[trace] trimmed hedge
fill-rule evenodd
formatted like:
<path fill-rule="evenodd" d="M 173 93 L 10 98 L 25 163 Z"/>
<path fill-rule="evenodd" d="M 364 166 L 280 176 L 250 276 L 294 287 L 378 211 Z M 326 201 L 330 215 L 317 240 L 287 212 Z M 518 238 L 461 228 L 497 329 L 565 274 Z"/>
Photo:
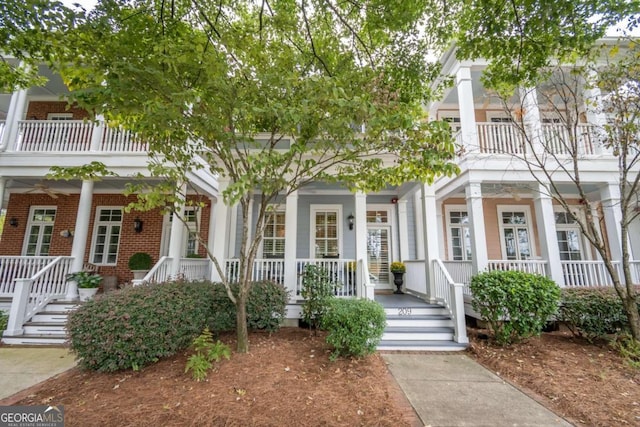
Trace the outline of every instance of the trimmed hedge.
<path fill-rule="evenodd" d="M 163 357 L 170 356 L 183 349 L 187 348 L 206 326 L 213 313 L 214 305 L 212 286 L 208 283 L 171 282 L 162 284 L 144 285 L 126 288 L 89 301 L 70 314 L 67 326 L 70 338 L 70 347 L 77 355 L 81 366 L 97 371 L 110 372 L 125 369 L 138 369 Z"/>
<path fill-rule="evenodd" d="M 276 331 L 280 326 L 286 314 L 286 307 L 289 297 L 288 292 L 283 286 L 270 281 L 252 282 L 247 301 L 247 320 L 249 329 Z M 218 283 L 214 288 L 213 298 L 216 309 L 209 322 L 210 331 L 218 332 L 235 330 L 236 324 L 236 308 L 229 298 L 223 285 Z M 238 284 L 231 284 L 231 288 L 234 295 L 238 294 Z"/>
<path fill-rule="evenodd" d="M 376 351 L 376 347 L 382 337 L 386 323 L 386 317 L 383 306 L 374 301 L 363 299 L 337 299 L 330 300 L 327 312 L 322 316 L 321 327 L 328 332 L 326 339 L 327 343 L 333 346 L 334 350 L 329 359 L 333 360 L 341 356 L 363 357 Z"/>
<path fill-rule="evenodd" d="M 558 315 L 558 320 L 565 323 L 574 335 L 584 337 L 590 341 L 599 338 L 603 338 L 607 335 L 622 332 L 626 327 L 628 319 L 620 299 L 613 288 L 587 288 L 583 289 L 562 289 L 562 300 Z"/>
<path fill-rule="evenodd" d="M 110 372 L 125 369 L 136 369 L 187 348 L 205 327 L 215 324 L 219 326 L 218 331 L 235 329 L 235 308 L 226 295 L 223 285 L 206 282 L 172 282 L 168 283 L 144 285 L 126 288 L 120 291 L 110 293 L 83 304 L 79 309 L 69 315 L 68 326 L 71 350 L 75 352 L 81 366 L 97 371 Z M 258 282 L 252 285 L 247 304 L 249 329 L 259 329 L 276 330 L 284 317 L 288 294 L 282 286 L 269 282 Z"/>
<path fill-rule="evenodd" d="M 551 316 L 556 313 L 560 299 L 560 288 L 551 280 L 544 276 L 516 271 L 492 271 L 478 274 L 472 278 L 470 285 L 473 297 L 472 306 L 489 325 L 497 342 L 504 345 L 532 336 L 539 335 Z"/>

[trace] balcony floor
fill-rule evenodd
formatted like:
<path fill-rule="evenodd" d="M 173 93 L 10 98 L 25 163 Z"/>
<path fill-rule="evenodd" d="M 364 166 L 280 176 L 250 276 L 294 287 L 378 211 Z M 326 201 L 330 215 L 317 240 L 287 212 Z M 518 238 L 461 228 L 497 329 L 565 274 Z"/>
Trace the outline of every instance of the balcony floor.
<path fill-rule="evenodd" d="M 415 296 L 406 293 L 404 294 L 376 294 L 374 298 L 376 302 L 377 302 L 383 305 L 383 307 L 388 308 L 424 307 L 431 306 L 429 303 Z"/>

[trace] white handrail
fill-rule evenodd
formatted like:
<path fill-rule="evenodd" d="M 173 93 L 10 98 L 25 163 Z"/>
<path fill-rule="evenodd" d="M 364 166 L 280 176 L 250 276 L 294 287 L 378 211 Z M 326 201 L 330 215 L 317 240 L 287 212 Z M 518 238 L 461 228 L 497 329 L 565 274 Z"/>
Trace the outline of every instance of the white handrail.
<path fill-rule="evenodd" d="M 166 256 L 162 256 L 158 261 L 146 275 L 142 279 L 138 280 L 133 280 L 132 283 L 135 286 L 139 285 L 143 283 L 157 283 L 167 281 L 169 278 L 169 265 L 173 258 Z"/>
<path fill-rule="evenodd" d="M 362 289 L 357 297 L 362 297 L 366 299 L 375 300 L 375 284 L 371 282 L 370 277 L 370 273 L 368 267 L 368 263 L 363 259 L 359 259 L 358 263 L 361 273 L 361 277 Z"/>
<path fill-rule="evenodd" d="M 51 300 L 64 297 L 66 293 L 67 283 L 66 277 L 70 270 L 73 257 L 67 256 L 60 256 L 55 258 L 51 262 L 32 276 L 28 278 L 16 278 L 15 292 L 12 301 L 7 328 L 5 334 L 9 336 L 21 335 L 23 331 L 23 327 L 24 323 L 30 320 L 36 313 L 47 305 Z"/>
<path fill-rule="evenodd" d="M 211 276 L 211 263 L 209 259 L 187 258 L 180 258 L 179 274 L 186 280 L 208 280 Z"/>
<path fill-rule="evenodd" d="M 466 332 L 463 289 L 463 283 L 455 283 L 447 271 L 440 259 L 434 259 L 433 264 L 435 287 L 435 299 L 442 302 L 449 312 L 454 322 L 454 341 L 465 344 L 469 342 Z"/>
<path fill-rule="evenodd" d="M 15 278 L 30 278 L 43 268 L 57 258 L 53 256 L 0 256 L 0 296 L 12 297 L 15 290 Z"/>

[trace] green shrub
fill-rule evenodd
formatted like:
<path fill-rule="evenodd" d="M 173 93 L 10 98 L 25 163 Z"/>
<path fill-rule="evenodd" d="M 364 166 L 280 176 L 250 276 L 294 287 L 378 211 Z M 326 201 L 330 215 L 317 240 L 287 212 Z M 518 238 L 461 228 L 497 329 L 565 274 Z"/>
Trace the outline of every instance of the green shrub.
<path fill-rule="evenodd" d="M 279 328 L 286 313 L 286 307 L 289 297 L 288 292 L 283 286 L 270 281 L 252 282 L 247 300 L 247 319 L 249 328 L 270 331 L 274 331 Z M 236 326 L 236 310 L 234 305 L 228 297 L 225 288 L 221 283 L 214 287 L 214 304 L 216 308 L 209 323 L 210 330 L 217 332 L 234 330 Z M 237 296 L 239 284 L 231 284 L 232 293 Z"/>
<path fill-rule="evenodd" d="M 634 340 L 632 336 L 628 334 L 623 334 L 612 341 L 612 346 L 624 359 L 627 365 L 635 369 L 640 369 L 640 342 Z"/>
<path fill-rule="evenodd" d="M 488 324 L 497 342 L 504 345 L 532 336 L 539 335 L 550 317 L 557 311 L 560 295 L 560 290 L 554 282 L 543 276 L 516 271 L 492 271 L 478 274 L 472 278 L 470 285 L 473 297 L 472 306 Z"/>
<path fill-rule="evenodd" d="M 335 298 L 329 303 L 329 308 L 322 318 L 321 327 L 329 332 L 326 338 L 327 343 L 335 349 L 330 357 L 333 361 L 340 356 L 346 356 L 363 357 L 375 351 L 384 331 L 386 323 L 386 316 L 383 307 L 375 301 L 363 299 L 341 299 Z"/>
<path fill-rule="evenodd" d="M 213 368 L 213 363 L 218 361 L 223 357 L 228 360 L 231 355 L 230 347 L 219 341 L 214 343 L 212 335 L 208 328 L 205 328 L 201 335 L 194 339 L 192 346 L 195 352 L 189 357 L 185 367 L 185 374 L 191 369 L 193 379 L 197 381 L 201 381 L 205 379 L 209 369 Z"/>
<path fill-rule="evenodd" d="M 7 327 L 9 317 L 8 313 L 1 311 L 0 312 L 0 335 Z"/>
<path fill-rule="evenodd" d="M 335 297 L 336 283 L 331 278 L 327 269 L 314 265 L 306 265 L 302 277 L 301 295 L 304 300 L 302 307 L 302 319 L 314 330 L 320 326 L 323 317 L 327 311 L 330 303 Z"/>
<path fill-rule="evenodd" d="M 608 334 L 618 333 L 624 328 L 628 321 L 621 301 L 613 288 L 589 288 L 585 289 L 562 289 L 562 300 L 558 315 L 558 320 L 564 322 L 574 335 L 581 336 L 591 341 L 597 338 L 603 338 Z"/>
<path fill-rule="evenodd" d="M 69 315 L 67 326 L 70 338 L 70 347 L 77 355 L 80 365 L 93 370 L 109 372 L 130 368 L 136 370 L 147 364 L 168 356 L 188 347 L 194 338 L 206 327 L 214 309 L 212 287 L 210 283 L 187 283 L 173 282 L 164 284 L 144 285 L 122 289 L 86 303 Z"/>
<path fill-rule="evenodd" d="M 148 253 L 142 252 L 137 252 L 130 257 L 128 261 L 128 266 L 130 270 L 150 270 L 152 263 L 152 257 Z"/>

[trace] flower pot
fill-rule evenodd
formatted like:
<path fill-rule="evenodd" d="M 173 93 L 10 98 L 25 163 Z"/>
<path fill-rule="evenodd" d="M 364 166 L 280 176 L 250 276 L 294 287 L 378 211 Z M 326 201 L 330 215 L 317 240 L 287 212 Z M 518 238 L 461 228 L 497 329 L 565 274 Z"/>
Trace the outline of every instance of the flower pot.
<path fill-rule="evenodd" d="M 403 294 L 402 290 L 401 290 L 403 283 L 403 277 L 404 273 L 402 272 L 392 272 L 394 276 L 394 284 L 396 285 L 397 289 L 394 293 L 395 294 Z"/>
<path fill-rule="evenodd" d="M 79 296 L 80 301 L 88 301 L 92 299 L 98 291 L 98 288 L 78 288 Z"/>
<path fill-rule="evenodd" d="M 149 270 L 132 270 L 133 276 L 134 276 L 134 280 L 140 280 L 144 279 Z"/>

